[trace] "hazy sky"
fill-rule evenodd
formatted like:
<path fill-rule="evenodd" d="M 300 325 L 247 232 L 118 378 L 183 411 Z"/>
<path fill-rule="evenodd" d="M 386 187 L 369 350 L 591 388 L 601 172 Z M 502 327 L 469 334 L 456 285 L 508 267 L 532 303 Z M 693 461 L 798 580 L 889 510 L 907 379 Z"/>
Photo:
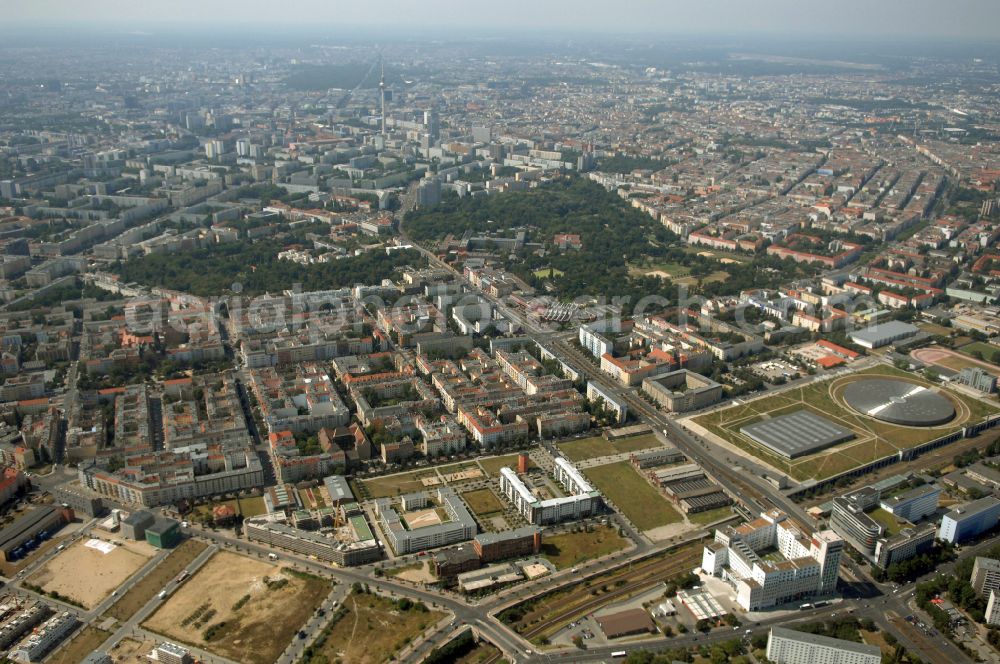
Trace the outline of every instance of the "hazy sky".
<path fill-rule="evenodd" d="M 423 29 L 438 34 L 461 28 L 462 34 L 480 34 L 517 29 L 654 33 L 780 33 L 821 39 L 839 35 L 864 37 L 885 36 L 903 40 L 918 36 L 996 40 L 1000 31 L 1000 1 L 996 0 L 776 0 L 507 0 L 488 2 L 477 0 L 40 0 L 5 2 L 1 14 L 7 26 L 74 22 L 120 26 L 147 26 L 158 23 L 205 25 L 220 22 L 277 25 L 313 30 L 320 25 L 351 27 L 385 25 L 406 30 L 417 37 Z"/>

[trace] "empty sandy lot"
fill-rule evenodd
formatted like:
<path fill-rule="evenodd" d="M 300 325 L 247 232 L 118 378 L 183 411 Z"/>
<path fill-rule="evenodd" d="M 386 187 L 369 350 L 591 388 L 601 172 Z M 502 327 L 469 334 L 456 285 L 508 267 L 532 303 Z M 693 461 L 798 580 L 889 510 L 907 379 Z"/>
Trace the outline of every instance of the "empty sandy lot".
<path fill-rule="evenodd" d="M 411 530 L 424 527 L 436 525 L 442 523 L 441 519 L 433 508 L 405 513 L 404 518 L 407 524 Z"/>
<path fill-rule="evenodd" d="M 274 662 L 304 622 L 331 589 L 330 581 L 298 577 L 276 564 L 227 552 L 218 552 L 144 623 L 144 627 L 178 641 L 199 647 L 235 661 L 262 664 Z"/>
<path fill-rule="evenodd" d="M 88 539 L 84 538 L 76 542 L 51 560 L 37 573 L 28 579 L 29 583 L 40 586 L 47 592 L 56 592 L 88 608 L 93 608 L 138 570 L 154 555 L 155 550 L 144 542 L 135 542 L 123 540 L 108 553 L 86 546 Z"/>

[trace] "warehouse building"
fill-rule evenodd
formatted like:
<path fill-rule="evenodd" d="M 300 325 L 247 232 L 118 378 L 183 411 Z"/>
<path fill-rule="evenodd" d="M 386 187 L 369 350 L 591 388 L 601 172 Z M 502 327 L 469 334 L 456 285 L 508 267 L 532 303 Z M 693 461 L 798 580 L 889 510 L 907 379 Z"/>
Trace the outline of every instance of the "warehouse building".
<path fill-rule="evenodd" d="M 9 561 L 14 557 L 18 557 L 23 545 L 28 544 L 41 533 L 51 533 L 73 520 L 74 514 L 71 509 L 52 506 L 41 506 L 22 516 L 0 531 L 0 552 L 3 556 L 3 561 Z"/>
<path fill-rule="evenodd" d="M 120 522 L 121 533 L 126 537 L 132 540 L 140 541 L 145 539 L 145 532 L 147 528 L 155 523 L 155 516 L 151 512 L 144 510 L 137 510 L 127 515 L 129 516 Z"/>
<path fill-rule="evenodd" d="M 658 630 L 646 610 L 636 608 L 626 610 L 603 616 L 597 616 L 596 620 L 607 638 L 614 639 L 637 634 L 654 633 Z"/>
<path fill-rule="evenodd" d="M 181 542 L 181 537 L 180 524 L 175 520 L 161 517 L 157 517 L 153 523 L 145 528 L 145 538 L 148 543 L 157 548 L 163 549 L 172 548 Z"/>
<path fill-rule="evenodd" d="M 663 447 L 644 452 L 632 453 L 629 458 L 630 462 L 639 470 L 667 465 L 673 463 L 684 461 L 686 458 L 684 454 L 675 448 L 671 447 Z"/>
<path fill-rule="evenodd" d="M 344 476 L 336 475 L 332 475 L 323 480 L 326 489 L 330 497 L 331 505 L 338 506 L 342 504 L 355 502 L 355 498 L 347 480 Z"/>
<path fill-rule="evenodd" d="M 918 333 L 919 329 L 915 326 L 901 321 L 890 321 L 885 323 L 874 325 L 850 334 L 852 341 L 859 346 L 869 349 L 879 348 L 897 341 L 911 337 Z"/>
<path fill-rule="evenodd" d="M 752 440 L 787 459 L 792 459 L 817 452 L 855 437 L 854 432 L 838 425 L 808 410 L 803 409 L 788 414 L 770 418 L 756 423 L 741 427 L 740 432 Z"/>

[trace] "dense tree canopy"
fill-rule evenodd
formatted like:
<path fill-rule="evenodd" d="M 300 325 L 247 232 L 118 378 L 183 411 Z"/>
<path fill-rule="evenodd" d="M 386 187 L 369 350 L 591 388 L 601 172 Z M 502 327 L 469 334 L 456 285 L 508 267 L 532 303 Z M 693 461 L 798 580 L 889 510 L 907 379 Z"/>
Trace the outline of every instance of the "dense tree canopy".
<path fill-rule="evenodd" d="M 275 240 L 250 241 L 244 240 L 170 254 L 152 254 L 120 264 L 115 270 L 123 280 L 188 292 L 200 296 L 215 296 L 225 294 L 235 282 L 241 285 L 243 294 L 251 296 L 293 288 L 297 284 L 305 291 L 343 288 L 359 284 L 376 284 L 403 266 L 421 264 L 424 259 L 414 250 L 395 251 L 388 255 L 382 251 L 367 252 L 359 256 L 309 266 L 278 259 L 277 254 L 284 246 Z"/>
<path fill-rule="evenodd" d="M 465 198 L 448 197 L 438 206 L 408 213 L 405 222 L 406 231 L 419 242 L 439 240 L 450 234 L 458 236 L 469 230 L 478 233 L 496 232 L 501 234 L 515 228 L 527 228 L 527 241 L 545 244 L 552 253 L 542 256 L 523 250 L 514 258 L 504 257 L 507 267 L 529 282 L 537 284 L 536 270 L 551 267 L 563 274 L 551 278 L 557 294 L 565 299 L 587 296 L 631 296 L 634 302 L 645 295 L 655 294 L 671 296 L 669 285 L 656 278 L 630 277 L 628 262 L 643 255 L 659 255 L 677 238 L 663 226 L 598 185 L 582 178 L 566 178 L 523 192 L 503 193 L 487 197 Z M 560 233 L 580 234 L 583 249 L 561 251 L 551 246 L 553 236 Z"/>

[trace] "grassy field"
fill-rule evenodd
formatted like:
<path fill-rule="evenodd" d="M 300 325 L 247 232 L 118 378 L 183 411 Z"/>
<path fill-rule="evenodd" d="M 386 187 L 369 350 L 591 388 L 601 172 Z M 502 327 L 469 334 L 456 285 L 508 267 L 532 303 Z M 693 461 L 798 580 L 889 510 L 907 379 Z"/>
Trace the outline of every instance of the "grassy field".
<path fill-rule="evenodd" d="M 975 341 L 956 349 L 958 352 L 971 357 L 974 352 L 978 352 L 982 354 L 982 358 L 987 361 L 991 361 L 994 353 L 1000 353 L 1000 347 L 984 342 Z"/>
<path fill-rule="evenodd" d="M 47 660 L 47 664 L 78 664 L 108 639 L 111 633 L 88 625 L 76 634 L 70 641 Z"/>
<path fill-rule="evenodd" d="M 500 468 L 507 466 L 516 469 L 518 454 L 511 454 L 497 457 L 482 458 L 478 460 L 479 464 L 488 476 L 494 477 L 499 475 Z M 529 459 L 528 467 L 533 468 L 538 467 Z"/>
<path fill-rule="evenodd" d="M 982 361 L 976 361 L 975 359 L 954 355 L 939 359 L 933 364 L 942 366 L 955 371 L 960 371 L 966 368 L 978 368 L 994 375 L 1000 375 L 1000 367 L 992 364 L 983 365 Z M 988 361 L 989 356 L 984 356 Z"/>
<path fill-rule="evenodd" d="M 390 497 L 421 490 L 425 488 L 420 479 L 437 476 L 433 469 L 425 469 L 423 470 L 361 480 L 359 484 L 363 486 L 367 497 L 371 498 Z"/>
<path fill-rule="evenodd" d="M 248 496 L 236 499 L 214 502 L 209 504 L 196 506 L 193 511 L 197 514 L 211 516 L 213 507 L 224 504 L 230 506 L 237 514 L 241 514 L 246 518 L 261 515 L 266 513 L 266 507 L 262 496 Z"/>
<path fill-rule="evenodd" d="M 899 524 L 893 515 L 880 507 L 868 513 L 869 516 L 881 524 L 886 528 L 888 535 L 896 535 L 901 530 L 903 526 Z"/>
<path fill-rule="evenodd" d="M 717 282 L 725 282 L 729 277 L 729 273 L 723 270 L 719 270 L 709 274 L 708 276 L 703 279 L 703 283 L 707 284 Z"/>
<path fill-rule="evenodd" d="M 682 521 L 682 517 L 646 479 L 639 475 L 629 462 L 624 461 L 585 469 L 584 473 L 615 506 L 641 530 L 646 530 Z"/>
<path fill-rule="evenodd" d="M 338 610 L 315 643 L 309 647 L 300 662 L 304 664 L 325 664 L 329 662 L 349 662 L 353 664 L 373 664 L 391 661 L 395 654 L 426 629 L 440 620 L 445 614 L 416 606 L 403 611 L 392 600 L 373 594 L 353 593 L 345 599 L 342 610 Z"/>
<path fill-rule="evenodd" d="M 727 506 L 688 515 L 688 520 L 692 523 L 703 525 L 712 523 L 719 520 L 733 515 L 732 507 Z"/>
<path fill-rule="evenodd" d="M 658 272 L 666 273 L 672 279 L 676 279 L 688 276 L 691 273 L 689 268 L 678 263 L 667 262 L 663 263 L 651 263 L 648 265 L 630 265 L 629 268 L 630 273 L 637 274 L 654 274 Z"/>
<path fill-rule="evenodd" d="M 250 664 L 266 664 L 275 662 L 296 633 L 331 590 L 331 582 L 318 577 L 306 576 L 272 563 L 224 551 L 218 553 L 194 574 L 190 580 L 171 594 L 144 624 L 147 629 L 233 660 Z"/>
<path fill-rule="evenodd" d="M 603 556 L 624 549 L 628 544 L 628 540 L 620 536 L 615 528 L 608 526 L 597 526 L 590 531 L 570 532 L 549 536 L 543 536 L 541 554 L 559 569 L 572 567 L 582 562 Z"/>
<path fill-rule="evenodd" d="M 882 422 L 860 414 L 839 402 L 836 397 L 848 383 L 861 377 L 872 376 L 898 377 L 925 386 L 932 385 L 916 375 L 883 364 L 850 375 L 827 381 L 815 382 L 696 417 L 693 421 L 718 436 L 792 476 L 796 480 L 823 479 L 955 431 L 965 421 L 977 422 L 990 413 L 997 412 L 997 408 L 976 399 L 944 389 L 939 390 L 954 402 L 959 415 L 954 422 L 938 427 L 904 427 Z M 817 453 L 789 461 L 756 444 L 739 432 L 741 427 L 769 418 L 797 411 L 803 408 L 856 432 L 855 439 Z"/>
<path fill-rule="evenodd" d="M 919 322 L 921 323 L 916 323 L 917 327 L 926 332 L 933 335 L 949 336 L 954 331 L 953 329 L 932 323 L 926 322 Z"/>
<path fill-rule="evenodd" d="M 495 514 L 504 510 L 504 505 L 495 495 L 490 489 L 481 489 L 461 494 L 469 508 L 473 513 L 481 517 Z"/>
<path fill-rule="evenodd" d="M 109 609 L 105 615 L 124 622 L 135 614 L 153 598 L 163 587 L 167 582 L 175 577 L 200 554 L 207 548 L 206 544 L 189 538 L 183 542 L 166 557 L 161 563 L 133 586 Z"/>
<path fill-rule="evenodd" d="M 684 247 L 686 253 L 697 255 L 702 255 L 708 258 L 717 260 L 728 259 L 736 261 L 740 263 L 746 263 L 752 260 L 752 256 L 747 254 L 742 254 L 723 251 L 700 246 L 689 246 Z"/>
<path fill-rule="evenodd" d="M 560 277 L 564 275 L 564 272 L 555 268 L 546 268 L 535 271 L 534 274 L 536 277 L 541 278 Z"/>
<path fill-rule="evenodd" d="M 663 444 L 652 434 L 620 439 L 616 441 L 609 441 L 601 436 L 597 436 L 564 442 L 557 444 L 558 449 L 570 460 L 574 462 L 599 457 L 636 451 L 653 447 L 659 447 Z"/>

